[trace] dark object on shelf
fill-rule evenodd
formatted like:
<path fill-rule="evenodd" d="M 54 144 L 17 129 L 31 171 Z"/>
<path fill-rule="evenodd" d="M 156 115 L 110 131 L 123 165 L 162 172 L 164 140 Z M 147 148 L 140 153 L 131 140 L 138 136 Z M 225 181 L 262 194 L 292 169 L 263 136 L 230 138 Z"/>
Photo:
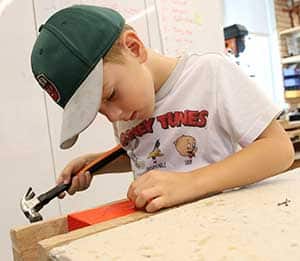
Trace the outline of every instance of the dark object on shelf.
<path fill-rule="evenodd" d="M 289 114 L 289 121 L 300 121 L 300 112 L 297 112 Z"/>
<path fill-rule="evenodd" d="M 226 49 L 231 49 L 235 56 L 239 58 L 239 54 L 244 51 L 245 47 L 245 36 L 248 35 L 248 31 L 245 26 L 237 24 L 235 24 L 224 28 L 225 44 Z"/>

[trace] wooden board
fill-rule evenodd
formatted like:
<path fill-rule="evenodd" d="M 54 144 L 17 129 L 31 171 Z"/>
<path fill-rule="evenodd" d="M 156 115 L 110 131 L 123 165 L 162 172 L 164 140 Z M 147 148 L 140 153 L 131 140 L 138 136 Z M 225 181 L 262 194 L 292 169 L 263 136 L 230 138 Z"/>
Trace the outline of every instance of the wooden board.
<path fill-rule="evenodd" d="M 107 221 L 102 223 L 76 230 L 60 235 L 48 238 L 39 242 L 38 243 L 38 251 L 39 261 L 45 261 L 49 260 L 48 255 L 49 251 L 55 247 L 59 246 L 78 239 L 103 231 L 139 220 L 150 216 L 155 214 L 152 214 L 140 211 L 136 211 L 135 213 L 122 217 Z"/>
<path fill-rule="evenodd" d="M 54 247 L 88 235 L 89 235 L 121 225 L 136 221 L 149 216 L 153 214 L 146 213 L 142 211 L 137 211 L 132 214 L 111 220 L 92 226 L 87 227 L 69 232 L 68 231 L 67 217 L 65 216 L 50 220 L 34 223 L 27 226 L 23 226 L 11 229 L 10 233 L 11 237 L 13 255 L 15 261 L 24 261 L 47 260 L 48 251 Z M 125 201 L 123 200 L 118 200 L 101 206 L 109 206 Z"/>
<path fill-rule="evenodd" d="M 37 243 L 41 240 L 54 236 L 61 234 L 67 233 L 67 217 L 60 217 L 55 219 L 46 221 L 39 222 L 26 226 L 18 227 L 13 229 L 12 228 L 10 232 L 12 244 L 13 256 L 15 261 L 31 261 L 38 260 Z"/>

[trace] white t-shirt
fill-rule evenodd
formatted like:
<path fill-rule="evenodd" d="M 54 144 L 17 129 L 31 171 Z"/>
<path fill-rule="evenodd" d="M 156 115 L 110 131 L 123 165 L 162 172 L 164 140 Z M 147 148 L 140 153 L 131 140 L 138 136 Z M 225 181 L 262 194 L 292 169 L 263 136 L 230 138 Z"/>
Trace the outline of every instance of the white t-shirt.
<path fill-rule="evenodd" d="M 118 122 L 114 124 L 116 138 L 127 151 L 130 158 L 133 171 L 136 176 L 144 173 L 152 169 L 159 168 L 163 170 L 188 171 L 222 160 L 237 151 L 238 146 L 245 147 L 256 139 L 268 125 L 281 111 L 259 88 L 254 81 L 247 76 L 237 65 L 230 61 L 224 55 L 215 53 L 193 54 L 183 56 L 168 79 L 156 94 L 155 112 L 152 117 L 141 122 L 134 121 L 128 122 Z"/>

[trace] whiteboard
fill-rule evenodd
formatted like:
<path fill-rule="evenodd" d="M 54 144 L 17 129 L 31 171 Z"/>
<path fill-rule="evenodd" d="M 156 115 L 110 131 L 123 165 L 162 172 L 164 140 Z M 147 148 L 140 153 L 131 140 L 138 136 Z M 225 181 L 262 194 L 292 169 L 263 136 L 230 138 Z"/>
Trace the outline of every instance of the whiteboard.
<path fill-rule="evenodd" d="M 185 52 L 203 51 L 208 52 L 222 52 L 224 48 L 222 5 L 221 1 L 217 0 L 204 1 L 194 0 L 163 0 L 159 1 L 156 1 L 156 9 L 158 13 L 159 23 L 159 30 L 162 41 L 162 49 L 165 54 L 178 56 Z"/>
<path fill-rule="evenodd" d="M 223 23 L 223 0 L 212 0 L 208 1 L 198 0 L 118 0 L 111 1 L 107 0 L 62 0 L 42 1 L 34 0 L 37 20 L 39 25 L 44 23 L 51 14 L 63 8 L 76 4 L 87 4 L 103 6 L 112 8 L 120 12 L 125 18 L 127 23 L 131 25 L 137 30 L 138 34 L 147 46 L 169 55 L 177 55 L 187 51 L 193 51 L 222 52 L 224 48 Z"/>
<path fill-rule="evenodd" d="M 63 8 L 76 4 L 82 4 L 95 5 L 107 7 L 114 9 L 121 13 L 125 19 L 127 23 L 133 26 L 137 31 L 139 35 L 147 46 L 149 46 L 149 41 L 147 28 L 147 18 L 146 16 L 148 12 L 152 12 L 150 7 L 150 11 L 147 8 L 144 1 L 139 0 L 133 1 L 116 0 L 112 1 L 106 0 L 77 0 L 58 0 L 46 1 L 34 0 L 35 4 L 36 14 L 38 24 L 42 24 L 55 12 Z"/>

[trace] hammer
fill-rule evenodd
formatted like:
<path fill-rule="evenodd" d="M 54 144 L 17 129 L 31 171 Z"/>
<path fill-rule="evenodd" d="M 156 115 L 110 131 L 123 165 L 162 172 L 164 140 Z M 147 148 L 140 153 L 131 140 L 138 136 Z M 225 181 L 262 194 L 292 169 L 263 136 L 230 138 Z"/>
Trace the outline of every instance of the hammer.
<path fill-rule="evenodd" d="M 29 188 L 27 192 L 20 201 L 20 205 L 21 209 L 25 215 L 31 223 L 43 220 L 42 216 L 39 212 L 43 207 L 60 194 L 70 188 L 72 182 L 66 184 L 59 184 L 54 187 L 48 191 L 36 197 L 36 196 L 31 187 Z M 77 173 L 73 176 L 90 171 L 91 175 L 96 174 L 95 172 L 120 156 L 127 152 L 119 145 L 104 153 L 100 155 L 100 156 L 90 163 L 83 168 Z"/>

